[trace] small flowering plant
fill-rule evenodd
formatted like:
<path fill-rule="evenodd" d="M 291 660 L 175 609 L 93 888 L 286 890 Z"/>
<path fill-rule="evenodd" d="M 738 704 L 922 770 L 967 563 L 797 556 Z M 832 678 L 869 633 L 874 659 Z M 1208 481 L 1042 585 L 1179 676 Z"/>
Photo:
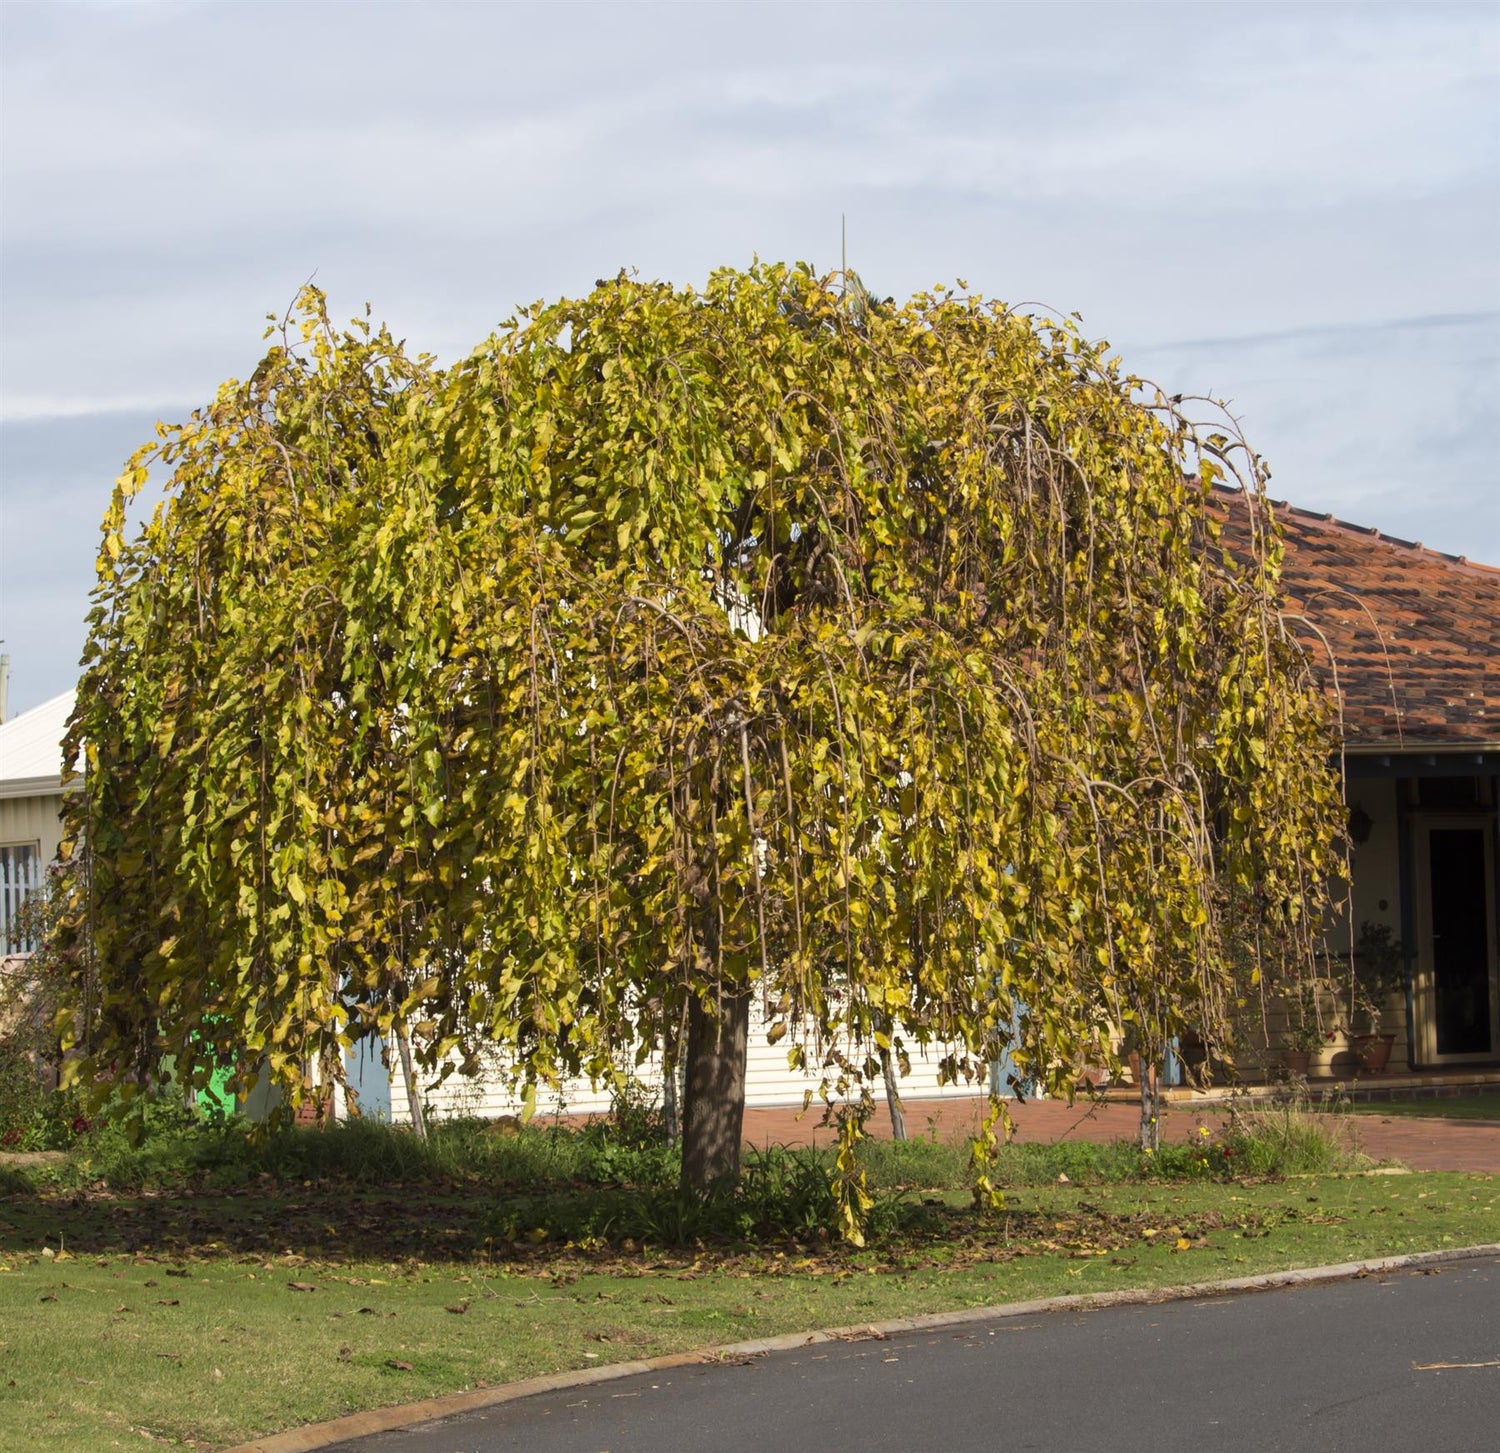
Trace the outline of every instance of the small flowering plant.
<path fill-rule="evenodd" d="M 1148 1177 L 1175 1178 L 1186 1177 L 1216 1179 L 1235 1176 L 1238 1172 L 1237 1151 L 1232 1139 L 1217 1135 L 1206 1125 L 1199 1125 L 1187 1143 L 1164 1144 L 1154 1155 L 1150 1150 L 1144 1151 L 1143 1171 Z"/>

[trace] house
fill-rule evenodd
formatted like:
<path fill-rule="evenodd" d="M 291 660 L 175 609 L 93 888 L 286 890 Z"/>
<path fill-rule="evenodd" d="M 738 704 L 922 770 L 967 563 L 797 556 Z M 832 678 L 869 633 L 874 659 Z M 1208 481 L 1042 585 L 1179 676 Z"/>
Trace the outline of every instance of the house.
<path fill-rule="evenodd" d="M 1287 617 L 1339 711 L 1344 743 L 1341 758 L 1353 844 L 1352 881 L 1344 910 L 1327 935 L 1331 955 L 1348 957 L 1363 924 L 1384 926 L 1413 950 L 1404 993 L 1398 993 L 1381 1023 L 1397 1032 L 1390 1070 L 1447 1071 L 1500 1066 L 1500 955 L 1497 951 L 1497 802 L 1500 798 L 1500 570 L 1280 502 L 1272 505 L 1283 532 Z M 786 1068 L 783 1050 L 768 1045 L 752 1023 L 746 1098 L 750 1105 L 800 1104 L 811 1079 Z M 493 1079 L 464 1080 L 455 1075 L 430 1095 L 436 1112 L 492 1115 L 515 1110 Z M 1221 488 L 1216 494 L 1228 544 L 1248 549 L 1252 515 L 1241 493 Z M 970 1086 L 938 1087 L 934 1064 L 916 1058 L 901 1090 L 908 1100 L 974 1093 Z M 1312 1072 L 1347 1074 L 1357 1067 L 1346 1038 L 1336 1037 L 1315 1061 Z M 580 1083 L 561 1097 L 566 1110 L 604 1109 L 608 1098 Z M 404 1103 L 396 1096 L 395 1118 L 404 1119 Z"/>
<path fill-rule="evenodd" d="M 1284 532 L 1283 584 L 1291 604 L 1288 613 L 1343 721 L 1342 766 L 1353 848 L 1351 889 L 1346 920 L 1329 932 L 1330 951 L 1348 953 L 1362 924 L 1383 925 L 1411 950 L 1404 995 L 1398 993 L 1384 1027 L 1398 1030 L 1392 1069 L 1451 1071 L 1500 1065 L 1500 955 L 1497 951 L 1497 800 L 1500 796 L 1500 570 L 1279 502 L 1273 506 Z M 1220 493 L 1230 542 L 1250 527 L 1245 500 Z M 1339 1071 L 1338 1047 L 1331 1045 L 1318 1069 Z"/>
<path fill-rule="evenodd" d="M 56 860 L 62 835 L 60 816 L 64 799 L 61 744 L 73 706 L 74 692 L 66 692 L 0 724 L 0 951 L 7 960 L 28 954 L 32 948 L 22 906 L 43 889 L 47 868 Z"/>
<path fill-rule="evenodd" d="M 1500 802 L 1500 570 L 1282 503 L 1273 506 L 1284 533 L 1283 583 L 1289 600 L 1288 615 L 1340 715 L 1344 742 L 1341 757 L 1353 844 L 1353 879 L 1344 917 L 1328 935 L 1332 952 L 1351 948 L 1361 924 L 1383 925 L 1413 950 L 1404 990 L 1396 995 L 1384 1024 L 1398 1033 L 1391 1069 L 1454 1072 L 1500 1067 L 1500 967 L 1496 921 L 1500 884 L 1496 802 Z M 25 951 L 12 941 L 16 910 L 56 854 L 62 790 L 58 747 L 73 702 L 68 693 L 0 727 L 0 861 L 6 953 Z M 800 1104 L 812 1081 L 787 1069 L 784 1046 L 769 1046 L 753 1024 L 747 1089 L 750 1105 Z M 496 1076 L 452 1077 L 426 1094 L 436 1113 L 494 1116 L 517 1109 Z M 347 1066 L 363 1107 L 401 1122 L 409 1117 L 403 1085 L 391 1092 L 391 1057 L 366 1044 Z M 907 1099 L 973 1094 L 971 1086 L 938 1087 L 935 1062 L 914 1058 L 912 1075 L 901 1086 Z M 1248 499 L 1223 489 L 1216 495 L 1230 546 L 1252 527 Z M 581 1083 L 544 1108 L 583 1112 L 607 1108 L 608 1094 Z M 1336 1072 L 1354 1068 L 1342 1039 L 1326 1049 L 1315 1071 Z"/>

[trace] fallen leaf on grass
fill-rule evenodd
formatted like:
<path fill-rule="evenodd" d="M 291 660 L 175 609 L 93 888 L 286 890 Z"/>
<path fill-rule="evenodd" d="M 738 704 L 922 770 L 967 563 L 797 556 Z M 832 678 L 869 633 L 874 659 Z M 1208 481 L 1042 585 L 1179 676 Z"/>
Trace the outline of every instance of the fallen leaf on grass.
<path fill-rule="evenodd" d="M 39 1301 L 44 1303 L 49 1302 L 56 1302 L 58 1299 L 56 1293 L 47 1293 L 40 1296 Z"/>
<path fill-rule="evenodd" d="M 317 1286 L 311 1283 L 298 1281 L 289 1281 L 287 1284 L 288 1288 L 297 1292 L 313 1292 L 317 1290 Z"/>
<path fill-rule="evenodd" d="M 392 1359 L 388 1359 L 385 1365 L 395 1370 L 406 1371 L 413 1370 L 413 1364 L 404 1360 Z"/>
<path fill-rule="evenodd" d="M 180 1299 L 174 1298 L 169 1299 L 158 1299 L 156 1305 L 172 1307 L 181 1305 Z"/>
<path fill-rule="evenodd" d="M 466 1299 L 458 1303 L 446 1306 L 445 1309 L 449 1314 L 461 1315 L 466 1313 L 469 1309 L 469 1303 Z"/>

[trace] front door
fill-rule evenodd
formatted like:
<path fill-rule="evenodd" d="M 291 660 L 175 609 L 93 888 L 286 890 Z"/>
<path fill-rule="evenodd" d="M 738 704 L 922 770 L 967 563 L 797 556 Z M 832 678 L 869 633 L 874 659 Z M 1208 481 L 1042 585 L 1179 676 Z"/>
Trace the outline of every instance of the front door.
<path fill-rule="evenodd" d="M 1494 856 L 1492 818 L 1457 815 L 1420 817 L 1415 822 L 1417 966 L 1414 986 L 1418 1060 L 1427 1065 L 1500 1058 L 1500 979 L 1497 975 Z"/>

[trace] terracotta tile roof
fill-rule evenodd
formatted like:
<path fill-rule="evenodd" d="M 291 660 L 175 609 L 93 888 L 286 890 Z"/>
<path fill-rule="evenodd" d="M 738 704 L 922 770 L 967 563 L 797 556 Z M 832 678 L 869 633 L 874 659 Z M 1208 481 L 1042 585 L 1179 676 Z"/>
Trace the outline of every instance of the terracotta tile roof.
<path fill-rule="evenodd" d="M 1341 693 L 1347 744 L 1357 747 L 1500 746 L 1500 570 L 1273 500 L 1271 509 L 1284 530 L 1283 582 L 1295 622 L 1327 684 Z M 1247 539 L 1251 510 L 1242 492 L 1219 489 L 1215 499 L 1224 505 L 1228 543 Z"/>

